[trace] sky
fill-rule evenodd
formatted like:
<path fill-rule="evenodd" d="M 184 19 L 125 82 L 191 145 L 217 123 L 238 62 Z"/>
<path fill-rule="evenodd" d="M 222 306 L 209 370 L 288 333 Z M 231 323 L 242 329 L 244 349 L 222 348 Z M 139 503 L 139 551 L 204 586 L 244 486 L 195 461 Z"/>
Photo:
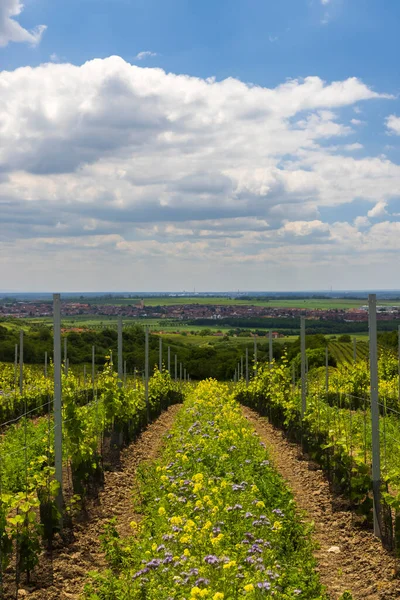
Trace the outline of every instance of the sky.
<path fill-rule="evenodd" d="M 284 290 L 400 289 L 400 76 L 398 58 L 400 51 L 400 1 L 391 0 L 165 0 L 0 0 L 0 291 L 181 291 Z"/>

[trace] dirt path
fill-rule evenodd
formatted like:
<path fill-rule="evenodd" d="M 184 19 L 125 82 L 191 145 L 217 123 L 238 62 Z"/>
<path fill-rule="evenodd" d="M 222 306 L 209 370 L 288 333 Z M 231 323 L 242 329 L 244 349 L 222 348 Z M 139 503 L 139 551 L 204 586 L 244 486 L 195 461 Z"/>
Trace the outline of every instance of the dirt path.
<path fill-rule="evenodd" d="M 19 596 L 34 600 L 77 600 L 82 592 L 87 579 L 87 572 L 107 566 L 100 547 L 99 536 L 103 530 L 103 525 L 114 516 L 118 519 L 117 529 L 121 535 L 132 533 L 129 523 L 135 519 L 140 519 L 140 515 L 135 515 L 132 497 L 132 493 L 135 483 L 135 477 L 137 466 L 145 461 L 154 460 L 160 452 L 162 445 L 162 437 L 172 425 L 180 405 L 170 407 L 147 429 L 142 433 L 138 440 L 122 451 L 119 471 L 105 472 L 105 484 L 104 489 L 100 494 L 99 502 L 89 510 L 89 519 L 74 526 L 75 541 L 67 547 L 55 554 L 53 561 L 53 584 L 45 588 L 37 589 L 28 588 L 20 590 Z"/>
<path fill-rule="evenodd" d="M 320 547 L 315 554 L 318 561 L 321 580 L 326 587 L 332 600 L 337 600 L 344 591 L 348 590 L 352 592 L 354 600 L 394 600 L 400 598 L 400 579 L 395 579 L 395 559 L 383 549 L 381 543 L 370 532 L 361 530 L 352 524 L 352 514 L 348 511 L 334 509 L 334 498 L 329 487 L 329 483 L 323 472 L 304 459 L 297 445 L 289 443 L 281 431 L 275 428 L 264 418 L 247 408 L 243 408 L 244 415 L 252 423 L 261 439 L 267 446 L 275 466 L 287 482 L 294 495 L 298 507 L 306 513 L 306 520 L 315 522 L 314 538 Z"/>

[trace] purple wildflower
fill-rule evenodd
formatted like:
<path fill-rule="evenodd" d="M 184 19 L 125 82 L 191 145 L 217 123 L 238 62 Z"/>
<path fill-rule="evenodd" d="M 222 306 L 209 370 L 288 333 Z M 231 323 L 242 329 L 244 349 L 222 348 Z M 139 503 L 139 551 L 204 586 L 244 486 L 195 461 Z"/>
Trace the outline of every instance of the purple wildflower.
<path fill-rule="evenodd" d="M 204 559 L 205 562 L 210 565 L 215 565 L 219 564 L 219 560 L 217 556 L 213 555 L 207 555 Z"/>

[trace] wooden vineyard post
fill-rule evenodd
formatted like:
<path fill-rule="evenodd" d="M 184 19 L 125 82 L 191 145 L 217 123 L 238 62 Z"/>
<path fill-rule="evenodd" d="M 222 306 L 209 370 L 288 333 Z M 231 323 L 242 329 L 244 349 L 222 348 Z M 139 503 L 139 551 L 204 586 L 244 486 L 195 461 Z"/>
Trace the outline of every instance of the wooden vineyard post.
<path fill-rule="evenodd" d="M 178 361 L 176 353 L 175 355 L 175 370 L 174 374 L 175 382 L 177 381 L 178 377 Z"/>
<path fill-rule="evenodd" d="M 376 294 L 369 294 L 369 337 L 370 377 L 371 418 L 372 434 L 372 475 L 373 497 L 373 512 L 374 534 L 381 539 L 380 519 L 381 511 L 380 484 L 381 486 L 380 461 L 380 448 L 378 390 L 378 366 L 377 343 L 377 324 L 376 301 Z"/>
<path fill-rule="evenodd" d="M 63 503 L 62 472 L 62 394 L 61 371 L 61 309 L 60 294 L 53 294 L 53 326 L 54 334 L 53 338 L 54 348 L 54 442 L 55 464 L 55 478 L 59 485 L 57 500 L 57 507 L 61 514 Z"/>
<path fill-rule="evenodd" d="M 305 318 L 303 315 L 301 318 L 301 332 L 300 330 L 301 346 L 301 414 L 303 418 L 306 411 L 306 350 L 305 327 Z"/>
<path fill-rule="evenodd" d="M 24 333 L 22 329 L 20 332 L 20 358 L 19 367 L 20 365 L 19 383 L 20 393 L 22 397 L 23 391 L 23 367 L 24 355 L 23 350 L 24 350 L 23 346 L 24 338 Z"/>

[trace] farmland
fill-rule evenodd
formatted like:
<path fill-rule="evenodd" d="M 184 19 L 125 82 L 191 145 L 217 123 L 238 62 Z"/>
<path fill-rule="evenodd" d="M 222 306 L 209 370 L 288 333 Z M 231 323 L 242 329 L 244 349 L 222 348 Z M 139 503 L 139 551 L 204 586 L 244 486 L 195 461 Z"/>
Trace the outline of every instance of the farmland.
<path fill-rule="evenodd" d="M 69 330 L 64 324 L 63 343 L 67 352 L 62 374 L 62 435 L 53 412 L 54 370 L 52 363 L 24 365 L 21 384 L 18 361 L 0 363 L 1 411 L 0 467 L 3 553 L 3 598 L 14 597 L 19 587 L 32 594 L 32 600 L 52 600 L 66 589 L 61 580 L 49 588 L 42 575 L 56 564 L 59 572 L 67 572 L 65 542 L 60 539 L 59 518 L 66 509 L 63 539 L 76 534 L 75 552 L 84 567 L 73 579 L 74 594 L 88 600 L 179 598 L 258 599 L 270 595 L 293 599 L 299 596 L 315 600 L 364 598 L 366 590 L 357 579 L 357 560 L 346 546 L 349 535 L 362 554 L 374 546 L 378 568 L 393 568 L 393 554 L 398 552 L 397 506 L 400 496 L 400 418 L 397 331 L 385 333 L 379 348 L 379 436 L 382 484 L 380 492 L 385 525 L 379 549 L 375 538 L 358 536 L 358 527 L 372 531 L 372 428 L 368 337 L 356 336 L 356 347 L 350 336 L 312 334 L 305 337 L 307 369 L 306 408 L 302 409 L 301 352 L 298 335 L 274 339 L 271 349 L 267 337 L 243 331 L 190 330 L 179 333 L 151 331 L 147 341 L 143 327 L 126 323 L 121 333 L 122 347 L 115 328 Z M 288 438 L 279 451 L 285 454 L 293 443 L 331 484 L 331 504 L 339 493 L 352 515 L 353 525 L 337 525 L 337 541 L 327 537 L 336 526 L 335 517 L 321 514 L 317 504 L 304 519 L 297 505 L 303 506 L 302 497 L 292 493 L 281 475 L 282 464 L 269 453 L 269 445 L 281 429 Z M 24 351 L 52 356 L 53 330 L 24 320 Z M 339 585 L 333 582 L 323 557 L 314 552 L 315 535 L 326 551 L 338 544 L 351 565 Z M 92 510 L 93 499 L 104 504 L 108 517 L 86 532 L 79 525 L 82 515 Z M 121 458 L 126 450 L 136 457 L 136 469 L 117 483 L 116 475 L 127 463 Z M 18 329 L 9 322 L 1 331 L 4 348 L 19 342 Z M 135 445 L 149 433 L 155 447 L 146 450 L 151 462 L 142 462 Z M 396 582 L 383 574 L 385 598 L 395 598 L 400 591 Z M 95 571 L 87 562 L 84 544 L 95 545 L 98 562 Z M 120 493 L 126 499 L 117 519 L 109 499 Z M 62 482 L 56 477 L 56 446 L 62 441 Z M 162 422 L 168 423 L 163 440 L 150 432 Z M 51 565 L 42 548 L 59 548 Z M 317 519 L 316 534 L 308 523 Z M 118 355 L 124 370 L 117 373 Z M 62 490 L 65 508 L 58 502 Z M 340 570 L 340 557 L 332 559 Z M 263 425 L 265 415 L 272 430 Z M 325 367 L 326 349 L 330 365 Z"/>

